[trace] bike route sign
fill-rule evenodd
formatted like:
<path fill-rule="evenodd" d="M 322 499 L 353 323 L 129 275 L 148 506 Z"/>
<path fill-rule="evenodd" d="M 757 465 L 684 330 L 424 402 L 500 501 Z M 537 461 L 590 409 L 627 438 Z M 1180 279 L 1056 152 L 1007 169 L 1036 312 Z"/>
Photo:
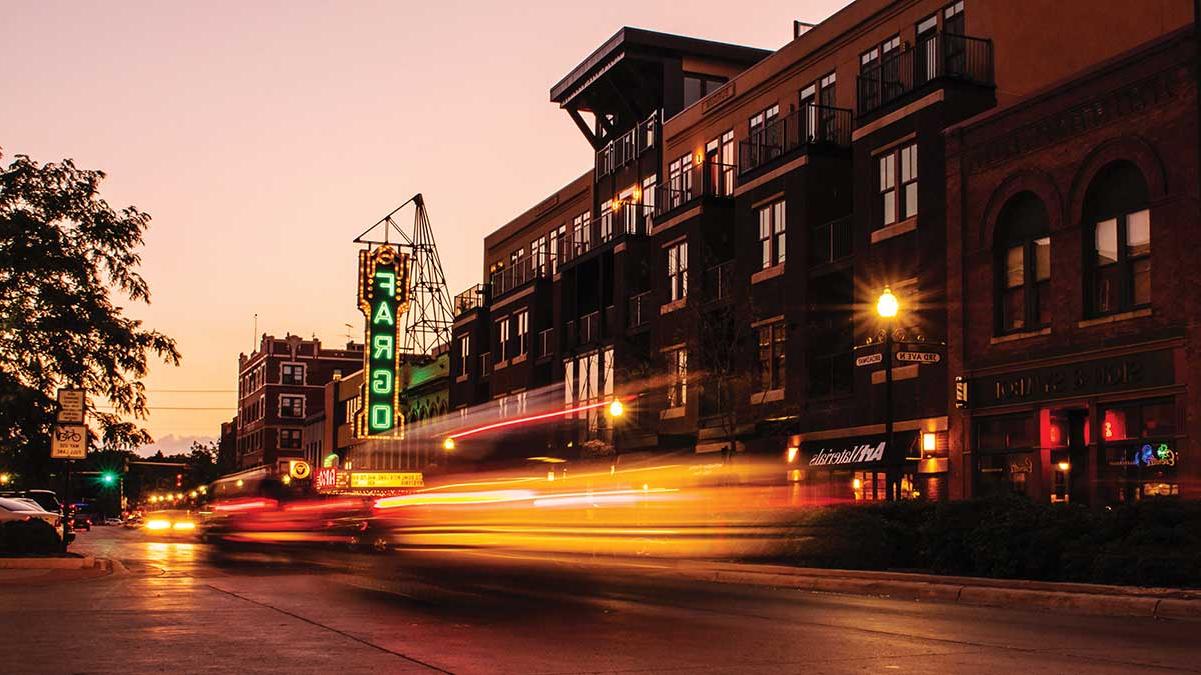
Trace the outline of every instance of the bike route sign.
<path fill-rule="evenodd" d="M 52 434 L 51 458 L 58 459 L 85 459 L 87 451 L 87 428 L 83 425 L 55 425 Z"/>

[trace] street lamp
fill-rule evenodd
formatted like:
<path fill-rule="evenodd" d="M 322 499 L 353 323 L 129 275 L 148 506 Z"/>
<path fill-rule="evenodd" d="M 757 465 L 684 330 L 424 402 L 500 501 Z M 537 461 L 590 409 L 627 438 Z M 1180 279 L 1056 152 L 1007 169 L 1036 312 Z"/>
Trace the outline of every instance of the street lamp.
<path fill-rule="evenodd" d="M 876 303 L 876 312 L 884 320 L 885 332 L 883 363 L 885 374 L 885 412 L 886 416 L 885 425 L 886 447 L 889 451 L 893 450 L 894 435 L 893 430 L 893 382 L 892 363 L 893 341 L 893 321 L 899 312 L 899 302 L 887 285 Z M 895 469 L 890 469 L 889 475 L 888 495 L 890 500 L 899 500 L 899 477 L 895 476 Z"/>
<path fill-rule="evenodd" d="M 608 405 L 608 415 L 613 418 L 618 418 L 624 416 L 624 405 L 619 399 L 615 399 Z"/>
<path fill-rule="evenodd" d="M 442 444 L 443 449 L 447 451 L 452 451 L 456 448 L 456 443 L 453 437 L 446 437 Z"/>
<path fill-rule="evenodd" d="M 5 485 L 9 484 L 12 478 L 10 473 L 4 472 L 6 473 L 0 473 L 0 485 Z"/>

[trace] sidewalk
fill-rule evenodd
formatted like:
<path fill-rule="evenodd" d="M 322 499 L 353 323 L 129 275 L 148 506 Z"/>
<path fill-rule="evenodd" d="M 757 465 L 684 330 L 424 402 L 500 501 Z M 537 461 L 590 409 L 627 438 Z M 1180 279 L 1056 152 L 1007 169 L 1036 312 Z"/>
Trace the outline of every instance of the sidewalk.
<path fill-rule="evenodd" d="M 777 565 L 678 561 L 671 569 L 677 575 L 685 578 L 733 584 L 788 588 L 826 592 L 1029 610 L 1046 610 L 1077 614 L 1112 616 L 1133 616 L 1201 620 L 1201 591 L 1180 589 L 1150 588 L 933 575 L 923 574 L 802 568 Z"/>

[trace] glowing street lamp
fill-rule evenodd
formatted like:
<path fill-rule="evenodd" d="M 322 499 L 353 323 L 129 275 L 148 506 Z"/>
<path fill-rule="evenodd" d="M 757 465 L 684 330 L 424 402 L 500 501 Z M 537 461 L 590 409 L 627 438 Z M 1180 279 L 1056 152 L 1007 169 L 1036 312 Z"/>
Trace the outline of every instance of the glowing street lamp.
<path fill-rule="evenodd" d="M 6 472 L 4 473 L 0 473 L 0 485 L 6 485 L 10 483 L 12 479 L 12 475 Z"/>
<path fill-rule="evenodd" d="M 624 404 L 618 399 L 614 399 L 609 405 L 607 409 L 609 416 L 613 418 L 621 418 L 624 414 Z"/>
<path fill-rule="evenodd" d="M 885 375 L 885 407 L 886 417 L 885 426 L 886 446 L 891 452 L 894 443 L 893 422 L 894 413 L 893 408 L 893 375 L 892 370 L 893 348 L 893 322 L 899 311 L 899 302 L 887 285 L 876 303 L 876 312 L 884 321 L 885 334 L 883 364 Z M 900 499 L 899 487 L 900 478 L 894 474 L 895 470 L 890 470 L 890 474 L 888 490 L 888 499 L 893 500 Z"/>
<path fill-rule="evenodd" d="M 442 445 L 443 449 L 447 451 L 452 451 L 456 448 L 456 443 L 453 437 L 448 437 L 444 439 Z"/>

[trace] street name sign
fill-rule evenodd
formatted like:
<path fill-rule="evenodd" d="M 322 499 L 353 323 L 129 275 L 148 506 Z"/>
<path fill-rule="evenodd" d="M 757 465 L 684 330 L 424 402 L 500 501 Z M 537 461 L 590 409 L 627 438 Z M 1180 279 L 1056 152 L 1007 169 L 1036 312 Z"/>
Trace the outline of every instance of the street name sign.
<path fill-rule="evenodd" d="M 922 363 L 937 363 L 941 361 L 941 354 L 937 352 L 921 351 L 899 351 L 896 355 L 896 359 L 901 362 Z"/>
<path fill-rule="evenodd" d="M 876 353 L 863 356 L 857 357 L 854 364 L 859 367 L 881 363 L 883 359 L 883 355 L 880 353 Z"/>
<path fill-rule="evenodd" d="M 83 389 L 60 388 L 57 392 L 57 400 L 60 406 L 56 421 L 61 424 L 82 424 L 84 420 L 85 402 L 86 397 Z"/>
<path fill-rule="evenodd" d="M 52 432 L 51 459 L 85 459 L 87 451 L 87 428 L 83 425 L 55 425 Z"/>

